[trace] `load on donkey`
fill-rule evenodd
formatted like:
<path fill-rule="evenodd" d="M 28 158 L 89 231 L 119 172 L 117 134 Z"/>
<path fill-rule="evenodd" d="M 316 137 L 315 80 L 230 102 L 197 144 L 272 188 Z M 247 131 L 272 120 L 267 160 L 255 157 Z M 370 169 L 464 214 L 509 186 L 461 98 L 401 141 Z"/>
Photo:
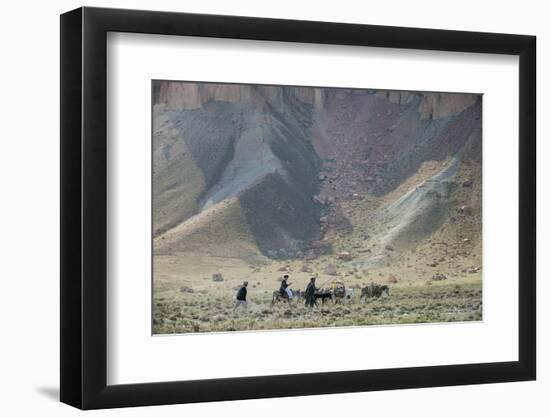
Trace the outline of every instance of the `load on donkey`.
<path fill-rule="evenodd" d="M 336 279 L 334 279 L 324 283 L 325 284 L 329 284 L 327 288 L 322 287 L 315 292 L 314 296 L 315 300 L 320 299 L 323 304 L 326 300 L 330 300 L 335 303 L 346 298 L 347 294 L 347 290 L 344 281 Z"/>
<path fill-rule="evenodd" d="M 330 287 L 331 289 L 333 298 L 333 302 L 337 302 L 344 299 L 346 296 L 346 290 L 345 283 L 341 280 L 333 280 Z"/>
<path fill-rule="evenodd" d="M 384 295 L 389 296 L 389 287 L 386 285 L 382 285 L 371 282 L 368 286 L 362 288 L 360 297 L 360 301 L 362 302 L 366 301 L 366 298 L 379 298 Z"/>

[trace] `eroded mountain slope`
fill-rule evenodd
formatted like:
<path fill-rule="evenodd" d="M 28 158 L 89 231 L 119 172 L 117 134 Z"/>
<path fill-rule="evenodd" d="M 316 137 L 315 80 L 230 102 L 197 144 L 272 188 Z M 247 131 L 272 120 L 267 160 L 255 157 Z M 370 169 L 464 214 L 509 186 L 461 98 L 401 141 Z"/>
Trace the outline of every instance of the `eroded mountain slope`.
<path fill-rule="evenodd" d="M 415 250 L 424 251 L 434 238 L 462 240 L 447 251 L 467 256 L 465 245 L 473 250 L 481 245 L 481 98 L 477 95 L 289 87 L 159 82 L 155 87 L 153 124 L 154 214 L 155 253 L 160 255 L 188 252 L 245 259 L 252 263 L 275 259 L 311 259 L 334 256 L 340 251 L 350 252 L 356 267 L 381 267 L 390 262 L 403 262 Z"/>

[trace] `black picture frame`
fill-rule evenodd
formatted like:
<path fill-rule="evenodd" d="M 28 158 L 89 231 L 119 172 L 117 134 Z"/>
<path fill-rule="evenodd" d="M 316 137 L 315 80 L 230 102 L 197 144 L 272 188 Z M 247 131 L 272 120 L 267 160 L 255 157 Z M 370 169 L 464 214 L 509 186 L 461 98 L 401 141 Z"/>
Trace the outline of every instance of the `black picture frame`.
<path fill-rule="evenodd" d="M 532 380 L 536 378 L 536 163 L 536 38 L 531 36 L 288 20 L 96 8 L 84 7 L 61 15 L 61 310 L 61 401 L 82 409 L 89 409 L 306 395 Z M 107 122 L 106 99 L 107 95 L 106 50 L 107 32 L 120 32 L 328 44 L 517 55 L 519 59 L 519 322 L 519 361 L 387 369 L 264 376 L 107 386 L 107 252 Z"/>

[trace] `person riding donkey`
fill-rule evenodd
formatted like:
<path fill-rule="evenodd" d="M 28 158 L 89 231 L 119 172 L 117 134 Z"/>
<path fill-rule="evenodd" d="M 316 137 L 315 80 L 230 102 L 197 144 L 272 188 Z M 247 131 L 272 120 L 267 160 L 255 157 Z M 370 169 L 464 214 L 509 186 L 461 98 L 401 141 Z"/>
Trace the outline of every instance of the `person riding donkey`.
<path fill-rule="evenodd" d="M 282 298 L 288 298 L 289 304 L 291 301 L 293 296 L 292 291 L 290 288 L 291 283 L 288 282 L 289 276 L 290 275 L 284 275 L 281 283 L 280 290 L 280 294 Z"/>

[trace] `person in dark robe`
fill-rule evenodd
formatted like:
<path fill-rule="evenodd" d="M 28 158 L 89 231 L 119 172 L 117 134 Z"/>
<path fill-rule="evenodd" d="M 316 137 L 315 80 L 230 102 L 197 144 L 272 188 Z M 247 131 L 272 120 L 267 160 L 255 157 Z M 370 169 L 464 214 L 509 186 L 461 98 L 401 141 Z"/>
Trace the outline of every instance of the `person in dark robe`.
<path fill-rule="evenodd" d="M 241 306 L 246 309 L 247 305 L 247 299 L 246 301 L 247 294 L 247 290 L 248 282 L 244 281 L 242 286 L 239 289 L 236 295 L 236 301 L 233 310 L 237 309 L 240 305 Z"/>
<path fill-rule="evenodd" d="M 369 297 L 374 297 L 375 287 L 375 285 L 373 281 L 371 281 L 368 287 L 368 291 Z"/>
<path fill-rule="evenodd" d="M 315 277 L 311 277 L 310 281 L 307 286 L 304 293 L 305 303 L 306 306 L 312 307 L 316 304 L 315 299 L 315 291 L 316 293 L 317 289 L 315 286 L 315 282 L 316 278 Z"/>

